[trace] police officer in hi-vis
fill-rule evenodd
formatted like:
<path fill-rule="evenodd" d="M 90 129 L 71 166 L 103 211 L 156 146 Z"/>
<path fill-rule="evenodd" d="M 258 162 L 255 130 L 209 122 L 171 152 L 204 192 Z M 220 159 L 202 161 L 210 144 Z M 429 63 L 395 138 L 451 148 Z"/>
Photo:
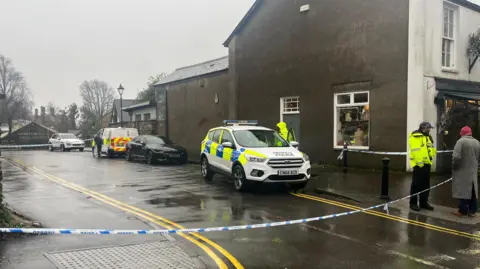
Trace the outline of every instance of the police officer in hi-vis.
<path fill-rule="evenodd" d="M 411 133 L 408 140 L 410 151 L 410 164 L 413 170 L 410 195 L 430 188 L 430 174 L 431 168 L 436 152 L 430 132 L 433 127 L 429 122 L 422 122 L 419 127 L 419 129 Z M 435 210 L 428 202 L 429 190 L 419 194 L 419 202 L 416 194 L 410 198 L 410 208 L 415 211 L 420 211 L 420 209 Z"/>

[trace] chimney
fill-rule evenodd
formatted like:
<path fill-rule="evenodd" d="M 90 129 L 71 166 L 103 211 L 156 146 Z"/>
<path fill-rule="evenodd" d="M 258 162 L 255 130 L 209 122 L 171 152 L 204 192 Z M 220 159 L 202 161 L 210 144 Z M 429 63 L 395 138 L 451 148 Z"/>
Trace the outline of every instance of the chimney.
<path fill-rule="evenodd" d="M 39 117 L 38 112 L 38 108 L 35 109 L 35 114 L 34 121 L 37 122 L 38 120 L 38 115 Z"/>
<path fill-rule="evenodd" d="M 47 109 L 43 106 L 41 106 L 41 118 L 40 122 L 41 124 L 45 124 L 45 109 Z"/>

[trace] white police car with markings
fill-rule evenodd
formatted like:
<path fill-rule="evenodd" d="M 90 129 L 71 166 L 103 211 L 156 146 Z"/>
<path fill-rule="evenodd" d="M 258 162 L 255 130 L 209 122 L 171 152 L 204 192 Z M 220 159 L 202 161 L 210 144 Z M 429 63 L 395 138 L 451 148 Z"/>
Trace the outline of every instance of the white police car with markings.
<path fill-rule="evenodd" d="M 311 176 L 311 169 L 309 157 L 297 149 L 299 143 L 295 142 L 289 143 L 274 130 L 258 126 L 256 121 L 248 121 L 226 120 L 223 126 L 211 129 L 201 144 L 201 173 L 207 181 L 211 181 L 215 173 L 227 175 L 233 178 L 235 187 L 239 191 L 248 190 L 252 182 L 277 183 L 288 183 L 295 189 L 300 189 L 306 186 Z"/>

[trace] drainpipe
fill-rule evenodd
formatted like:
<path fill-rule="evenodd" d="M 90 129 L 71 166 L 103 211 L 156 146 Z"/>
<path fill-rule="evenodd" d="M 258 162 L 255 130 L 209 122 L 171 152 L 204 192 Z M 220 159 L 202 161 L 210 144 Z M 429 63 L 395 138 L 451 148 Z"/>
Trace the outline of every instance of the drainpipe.
<path fill-rule="evenodd" d="M 169 128 L 168 111 L 168 87 L 165 87 L 165 92 L 164 90 L 165 96 L 165 135 L 169 140 Z"/>

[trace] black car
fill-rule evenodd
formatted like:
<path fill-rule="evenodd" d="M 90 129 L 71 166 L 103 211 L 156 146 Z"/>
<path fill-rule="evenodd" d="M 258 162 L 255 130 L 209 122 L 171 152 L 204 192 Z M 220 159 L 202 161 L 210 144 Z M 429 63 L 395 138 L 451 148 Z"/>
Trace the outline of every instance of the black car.
<path fill-rule="evenodd" d="M 141 135 L 128 142 L 126 148 L 126 161 L 132 161 L 135 159 L 140 159 L 145 161 L 149 164 L 152 164 L 156 162 L 161 162 L 172 161 L 177 162 L 183 164 L 187 163 L 188 159 L 186 150 L 176 144 L 165 137 L 161 136 L 147 135 Z"/>

